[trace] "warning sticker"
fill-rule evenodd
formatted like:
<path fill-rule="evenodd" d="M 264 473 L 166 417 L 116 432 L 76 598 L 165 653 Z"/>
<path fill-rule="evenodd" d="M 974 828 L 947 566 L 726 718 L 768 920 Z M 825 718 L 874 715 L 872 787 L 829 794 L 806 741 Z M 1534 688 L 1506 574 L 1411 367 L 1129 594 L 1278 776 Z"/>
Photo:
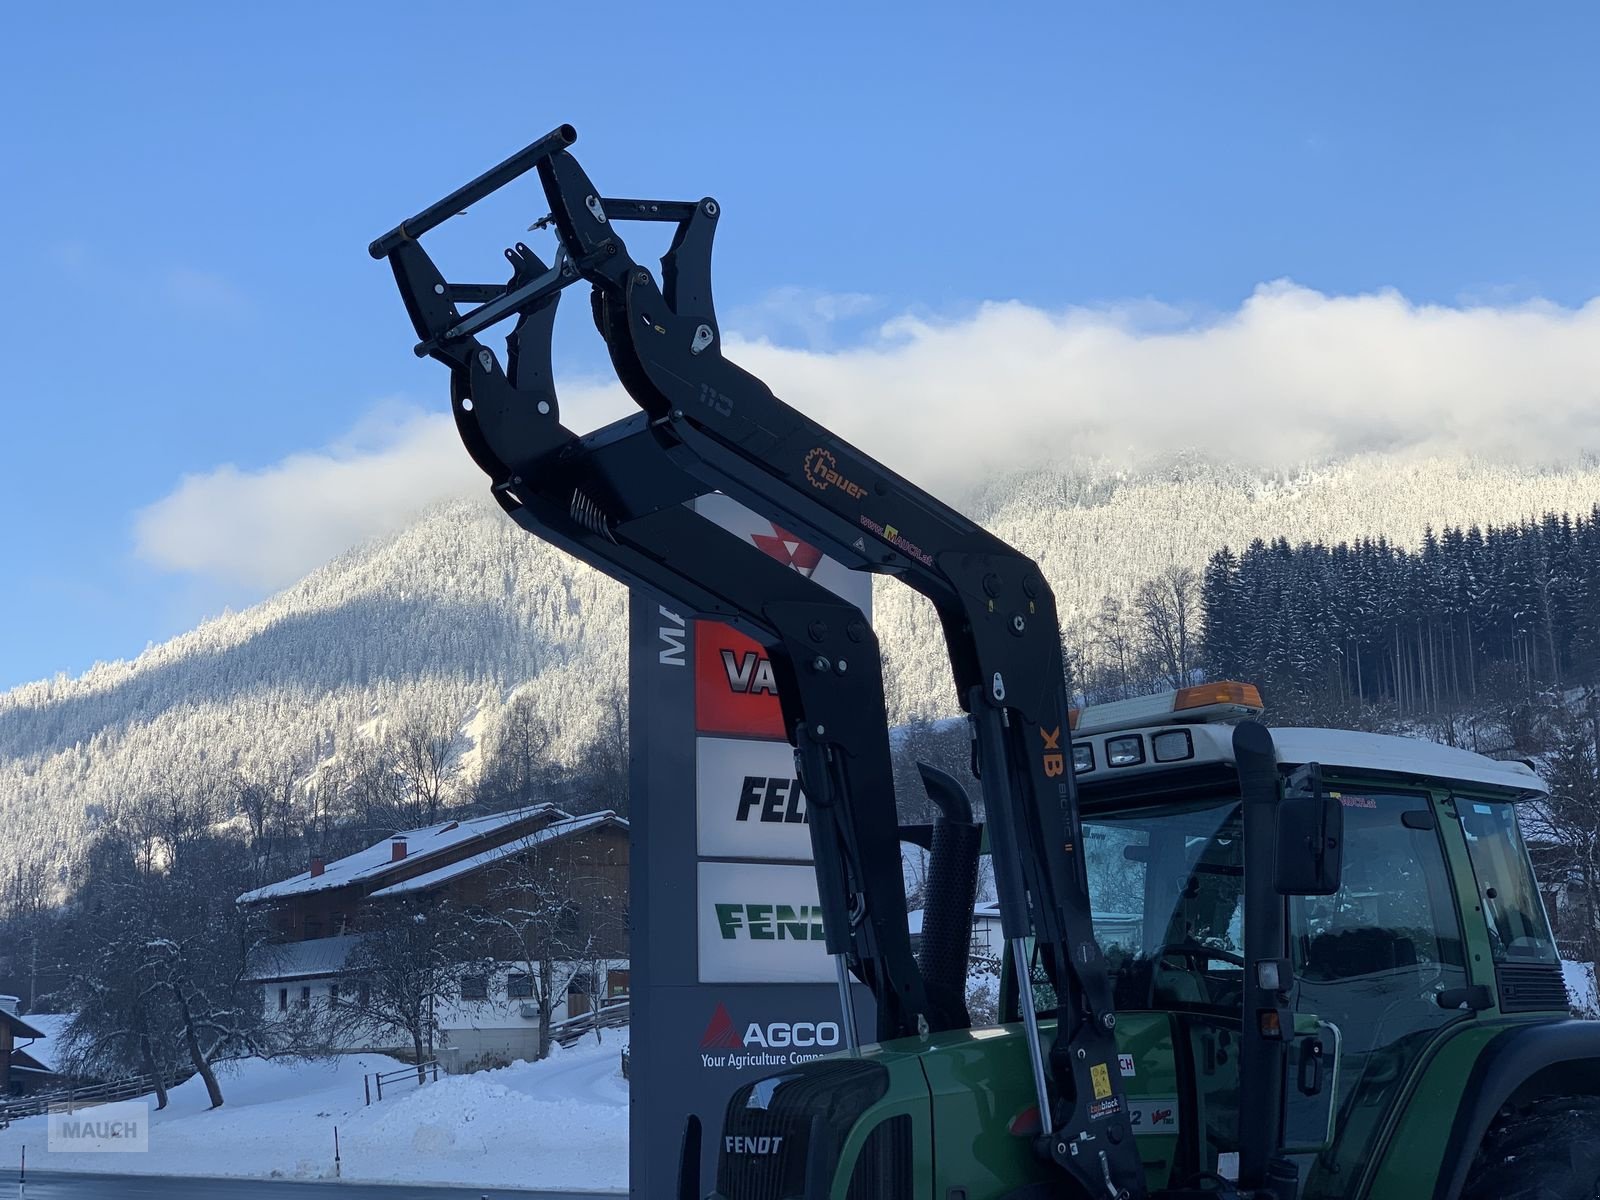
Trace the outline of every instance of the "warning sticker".
<path fill-rule="evenodd" d="M 1091 1066 L 1091 1081 L 1095 1100 L 1103 1100 L 1112 1095 L 1108 1064 L 1098 1063 Z"/>

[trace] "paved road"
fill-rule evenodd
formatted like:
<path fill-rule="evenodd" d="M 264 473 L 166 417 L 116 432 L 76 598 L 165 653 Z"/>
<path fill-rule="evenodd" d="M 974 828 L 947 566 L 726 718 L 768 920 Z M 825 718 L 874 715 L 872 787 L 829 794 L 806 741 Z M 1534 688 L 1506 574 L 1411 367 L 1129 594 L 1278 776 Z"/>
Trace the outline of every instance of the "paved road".
<path fill-rule="evenodd" d="M 447 1188 L 403 1184 L 387 1185 L 214 1179 L 149 1176 L 72 1174 L 29 1171 L 25 1187 L 19 1187 L 15 1175 L 0 1176 L 0 1200 L 20 1198 L 27 1200 L 595 1200 L 595 1196 L 618 1196 L 624 1193 L 608 1192 L 599 1193 L 541 1192 L 499 1188 Z"/>

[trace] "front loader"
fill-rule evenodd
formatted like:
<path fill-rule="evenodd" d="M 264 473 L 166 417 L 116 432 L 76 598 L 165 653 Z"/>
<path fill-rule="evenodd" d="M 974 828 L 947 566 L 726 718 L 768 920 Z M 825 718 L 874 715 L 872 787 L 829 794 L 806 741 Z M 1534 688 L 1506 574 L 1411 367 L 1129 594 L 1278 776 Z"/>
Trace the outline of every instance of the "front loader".
<path fill-rule="evenodd" d="M 601 194 L 570 153 L 576 132 L 564 125 L 371 243 L 372 256 L 389 260 L 418 338 L 414 351 L 448 366 L 456 425 L 500 503 L 522 526 L 625 582 L 649 585 L 697 615 L 733 623 L 767 647 L 806 796 L 827 949 L 836 961 L 847 1051 L 738 1089 L 724 1118 L 717 1179 L 703 1182 L 686 1152 L 679 1197 L 858 1199 L 869 1196 L 980 1200 L 1069 1197 L 1394 1195 L 1375 1166 L 1425 1104 L 1444 1052 L 1508 1016 L 1506 970 L 1538 994 L 1537 1023 L 1518 1015 L 1465 1058 L 1473 1071 L 1511 1025 L 1556 1030 L 1493 1080 L 1489 1119 L 1453 1108 L 1444 1124 L 1467 1134 L 1403 1167 L 1427 1175 L 1436 1196 L 1459 1195 L 1466 1166 L 1505 1123 L 1499 1103 L 1580 1096 L 1600 1050 L 1591 1028 L 1559 1023 L 1536 918 L 1523 935 L 1539 961 L 1476 968 L 1464 960 L 1471 937 L 1435 938 L 1462 959 L 1460 986 L 1411 976 L 1410 952 L 1361 956 L 1362 937 L 1328 934 L 1320 904 L 1344 917 L 1347 795 L 1328 781 L 1354 780 L 1406 830 L 1443 829 L 1438 787 L 1465 784 L 1490 811 L 1538 792 L 1534 784 L 1496 787 L 1365 750 L 1339 749 L 1330 762 L 1291 755 L 1254 717 L 1253 690 L 1225 684 L 1117 735 L 1124 755 L 1097 768 L 1087 726 L 1069 708 L 1053 594 L 1031 560 L 794 409 L 724 356 L 709 278 L 718 202 L 618 199 Z M 701 517 L 694 501 L 721 492 L 804 537 L 849 568 L 898 577 L 934 603 L 971 731 L 1004 950 L 1006 1024 L 973 1030 L 961 996 L 964 954 L 914 952 L 906 916 L 878 645 L 859 610 Z M 530 171 L 537 173 L 558 245 L 548 263 L 522 242 L 507 250 L 506 284 L 449 282 L 418 241 L 434 227 Z M 551 327 L 561 292 L 582 282 L 617 374 L 641 412 L 585 436 L 562 427 L 550 366 Z M 1374 996 L 1410 989 L 1450 1019 L 1398 1062 L 1388 1046 L 1355 1052 L 1350 1031 L 1334 1020 L 1352 978 Z M 960 898 L 978 842 L 955 781 L 928 778 L 944 812 L 939 885 Z M 1482 922 L 1484 891 L 1462 871 L 1467 852 L 1448 838 L 1451 856 L 1418 878 Z M 631 257 L 619 227 L 636 221 L 669 223 L 674 236 L 657 274 Z M 1129 931 L 1107 956 L 1109 917 L 1095 893 L 1131 874 Z M 1379 1099 L 1340 1108 L 1339 1077 L 1344 1070 L 1393 1070 Z M 850 976 L 869 986 L 877 1006 L 876 1043 L 855 1046 Z M 478 336 L 510 320 L 504 363 Z M 1494 860 L 1508 879 L 1526 859 L 1519 842 Z M 1353 1128 L 1363 1130 L 1358 1164 L 1339 1158 Z M 1157 1077 L 1170 1088 L 1152 1100 L 1144 1085 Z"/>

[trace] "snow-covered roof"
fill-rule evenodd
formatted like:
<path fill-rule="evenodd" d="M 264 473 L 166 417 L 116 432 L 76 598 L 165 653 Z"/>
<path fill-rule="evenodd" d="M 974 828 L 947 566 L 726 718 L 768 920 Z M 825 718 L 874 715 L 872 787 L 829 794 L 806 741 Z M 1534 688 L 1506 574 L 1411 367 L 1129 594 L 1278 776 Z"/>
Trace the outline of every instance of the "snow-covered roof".
<path fill-rule="evenodd" d="M 477 854 L 442 866 L 433 871 L 385 887 L 372 893 L 375 899 L 426 890 L 524 851 L 534 846 L 594 828 L 610 825 L 626 830 L 629 824 L 611 809 L 555 822 L 523 837 L 500 844 Z"/>
<path fill-rule="evenodd" d="M 541 816 L 569 819 L 570 815 L 547 802 L 474 818 L 447 821 L 423 828 L 404 831 L 353 854 L 326 864 L 321 874 L 314 876 L 307 871 L 282 881 L 249 891 L 238 897 L 238 903 L 247 904 L 344 887 L 353 883 L 375 879 L 393 871 L 413 869 L 419 860 L 448 852 L 476 840 L 504 834 L 510 826 Z M 398 861 L 392 860 L 392 841 L 403 838 L 406 843 L 406 857 Z"/>
<path fill-rule="evenodd" d="M 11 1025 L 14 1037 L 22 1039 L 44 1037 L 44 1032 L 30 1024 L 31 1018 L 24 1018 L 14 1012 L 7 1009 L 0 1009 L 0 1019 Z"/>
<path fill-rule="evenodd" d="M 71 1020 L 71 1014 L 30 1014 L 25 1018 L 11 1016 L 12 1021 L 24 1026 L 13 1030 L 19 1040 L 16 1048 L 23 1050 L 46 1070 L 57 1071 L 62 1036 Z M 36 1039 L 29 1043 L 28 1038 Z"/>
<path fill-rule="evenodd" d="M 1279 764 L 1293 766 L 1316 762 L 1324 767 L 1389 774 L 1401 774 L 1508 789 L 1522 796 L 1547 795 L 1549 787 L 1523 762 L 1492 759 L 1478 753 L 1422 739 L 1346 730 L 1284 727 L 1271 729 Z M 1231 724 L 1161 725 L 1073 739 L 1075 743 L 1097 743 L 1138 734 L 1145 736 L 1169 730 L 1188 730 L 1193 740 L 1194 755 L 1189 759 L 1157 765 L 1147 752 L 1144 762 L 1124 767 L 1109 767 L 1103 746 L 1097 746 L 1093 770 L 1078 773 L 1083 782 L 1176 770 L 1202 763 L 1233 763 Z"/>
<path fill-rule="evenodd" d="M 252 949 L 245 978 L 254 981 L 305 979 L 339 975 L 343 972 L 351 954 L 361 939 L 361 934 L 346 934 L 286 943 L 261 945 Z"/>

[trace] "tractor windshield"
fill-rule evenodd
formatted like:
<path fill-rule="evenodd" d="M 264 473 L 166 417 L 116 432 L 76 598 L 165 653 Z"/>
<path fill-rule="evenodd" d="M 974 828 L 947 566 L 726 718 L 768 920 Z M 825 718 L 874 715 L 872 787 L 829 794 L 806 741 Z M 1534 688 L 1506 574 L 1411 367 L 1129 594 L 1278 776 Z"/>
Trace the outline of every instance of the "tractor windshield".
<path fill-rule="evenodd" d="M 1191 1009 L 1236 1013 L 1242 997 L 1243 936 L 1242 926 L 1243 852 L 1239 803 L 1231 800 L 1179 807 L 1138 809 L 1084 819 L 1090 893 L 1097 936 L 1107 956 L 1118 1009 Z"/>

